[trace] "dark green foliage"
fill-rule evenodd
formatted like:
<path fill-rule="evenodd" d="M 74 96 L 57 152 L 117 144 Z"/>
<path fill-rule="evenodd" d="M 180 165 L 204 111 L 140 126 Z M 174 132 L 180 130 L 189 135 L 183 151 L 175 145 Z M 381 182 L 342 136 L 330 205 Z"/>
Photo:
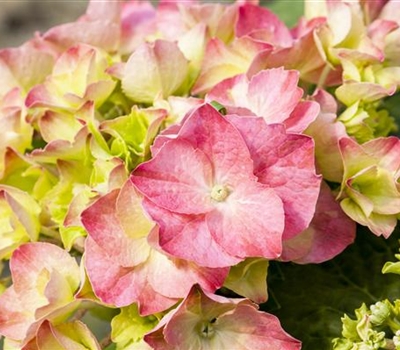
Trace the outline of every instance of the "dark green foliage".
<path fill-rule="evenodd" d="M 390 274 L 382 275 L 381 270 L 385 262 L 394 260 L 394 254 L 398 252 L 398 240 L 400 236 L 399 226 L 388 240 L 375 236 L 366 229 L 359 227 L 356 242 L 335 259 L 319 265 L 297 265 L 290 263 L 271 262 L 268 275 L 269 301 L 261 308 L 278 316 L 284 329 L 289 333 L 303 342 L 303 350 L 323 350 L 332 348 L 331 342 L 333 338 L 341 336 L 342 325 L 341 318 L 346 312 L 352 318 L 355 309 L 359 308 L 363 302 L 369 305 L 386 298 L 392 301 L 400 297 L 400 276 Z"/>

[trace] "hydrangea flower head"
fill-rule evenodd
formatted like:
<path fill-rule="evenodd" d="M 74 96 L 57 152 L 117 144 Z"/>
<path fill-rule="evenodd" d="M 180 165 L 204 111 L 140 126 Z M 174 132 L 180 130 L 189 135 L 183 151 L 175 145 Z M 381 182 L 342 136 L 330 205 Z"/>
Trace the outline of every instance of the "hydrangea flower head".
<path fill-rule="evenodd" d="M 283 331 L 278 320 L 275 316 L 258 311 L 253 303 L 245 299 L 234 300 L 203 292 L 198 286 L 194 286 L 188 295 L 179 306 L 164 317 L 156 328 L 145 336 L 145 341 L 151 345 L 154 350 L 173 350 L 200 349 L 204 350 L 219 349 L 228 349 L 259 350 L 263 349 L 276 350 L 297 350 L 301 349 L 301 343 Z"/>
<path fill-rule="evenodd" d="M 74 299 L 74 294 L 80 285 L 80 272 L 78 264 L 66 251 L 52 244 L 39 242 L 24 244 L 14 251 L 10 264 L 14 284 L 6 290 L 0 297 L 0 334 L 23 345 L 33 338 L 42 323 L 46 320 L 59 320 L 68 317 L 74 309 L 78 306 L 79 302 Z"/>

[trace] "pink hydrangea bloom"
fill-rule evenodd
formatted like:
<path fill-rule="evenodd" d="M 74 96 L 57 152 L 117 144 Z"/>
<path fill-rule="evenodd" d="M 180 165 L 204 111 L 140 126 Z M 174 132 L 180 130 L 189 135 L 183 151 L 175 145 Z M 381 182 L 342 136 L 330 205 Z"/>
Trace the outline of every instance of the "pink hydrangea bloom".
<path fill-rule="evenodd" d="M 163 136 L 153 149 L 154 159 L 141 165 L 133 172 L 131 180 L 146 197 L 145 205 L 151 216 L 160 226 L 160 244 L 162 248 L 172 254 L 198 263 L 205 266 L 230 266 L 248 257 L 263 257 L 272 259 L 280 256 L 283 231 L 288 239 L 305 229 L 313 216 L 318 195 L 320 179 L 315 175 L 312 139 L 301 135 L 286 135 L 283 125 L 268 126 L 262 118 L 229 116 L 229 121 L 208 105 L 204 105 L 191 114 L 184 122 L 177 135 Z M 300 194 L 303 200 L 297 200 Z"/>
<path fill-rule="evenodd" d="M 272 315 L 258 311 L 255 305 L 248 300 L 244 299 L 234 300 L 203 292 L 198 286 L 194 286 L 184 301 L 174 310 L 165 316 L 157 327 L 143 338 L 156 350 L 217 349 L 270 350 L 297 350 L 301 349 L 301 343 L 289 335 L 282 329 L 278 319 Z"/>
<path fill-rule="evenodd" d="M 194 261 L 204 266 L 230 266 L 249 256 L 260 256 L 275 258 L 280 255 L 284 216 L 282 202 L 273 190 L 259 183 L 253 173 L 253 165 L 248 148 L 239 132 L 211 106 L 205 105 L 196 110 L 184 123 L 176 139 L 165 143 L 152 160 L 142 164 L 133 172 L 131 180 L 147 199 L 148 210 L 155 221 L 160 224 L 160 246 L 171 254 Z"/>
<path fill-rule="evenodd" d="M 157 244 L 158 227 L 148 218 L 141 205 L 142 200 L 131 183 L 127 182 L 121 190 L 115 190 L 98 200 L 82 214 L 82 221 L 89 234 L 86 241 L 85 254 L 85 264 L 87 272 L 95 293 L 103 302 L 121 307 L 137 302 L 141 314 L 146 315 L 162 311 L 172 306 L 187 294 L 193 284 L 198 283 L 207 291 L 213 292 L 221 286 L 229 269 L 215 269 L 200 267 L 193 263 L 174 258 L 161 252 Z"/>
<path fill-rule="evenodd" d="M 319 111 L 319 107 L 317 103 L 312 101 L 300 101 L 303 95 L 303 90 L 297 86 L 299 78 L 299 72 L 292 70 L 285 70 L 282 68 L 264 70 L 256 74 L 250 80 L 245 74 L 241 74 L 229 79 L 227 79 L 218 84 L 207 94 L 206 99 L 209 102 L 215 100 L 224 106 L 227 110 L 227 114 L 250 115 L 254 115 L 262 117 L 269 123 L 284 123 L 288 131 L 293 132 L 302 132 L 316 117 Z"/>
<path fill-rule="evenodd" d="M 15 250 L 10 262 L 10 268 L 14 284 L 6 290 L 0 297 L 0 334 L 6 337 L 24 344 L 34 337 L 41 324 L 46 320 L 61 320 L 68 317 L 80 302 L 74 299 L 74 294 L 80 285 L 80 272 L 78 264 L 66 251 L 54 245 L 40 242 L 42 243 L 28 243 Z"/>

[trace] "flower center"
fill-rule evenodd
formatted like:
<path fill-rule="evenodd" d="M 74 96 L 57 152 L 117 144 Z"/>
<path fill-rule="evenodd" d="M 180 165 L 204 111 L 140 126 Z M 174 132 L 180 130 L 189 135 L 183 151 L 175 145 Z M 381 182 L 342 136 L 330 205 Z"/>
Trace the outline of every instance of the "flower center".
<path fill-rule="evenodd" d="M 211 198 L 215 200 L 216 201 L 220 202 L 225 200 L 229 194 L 229 192 L 228 188 L 222 185 L 215 185 L 212 189 L 211 194 Z"/>
<path fill-rule="evenodd" d="M 214 335 L 215 331 L 213 325 L 215 323 L 216 319 L 214 317 L 214 319 L 208 322 L 204 322 L 201 326 L 201 336 L 205 338 L 210 338 Z"/>

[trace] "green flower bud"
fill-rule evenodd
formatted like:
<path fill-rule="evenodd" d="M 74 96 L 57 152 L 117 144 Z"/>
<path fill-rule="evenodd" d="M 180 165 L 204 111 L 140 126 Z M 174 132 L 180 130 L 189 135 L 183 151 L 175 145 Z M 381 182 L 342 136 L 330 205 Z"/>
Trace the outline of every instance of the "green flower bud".
<path fill-rule="evenodd" d="M 386 320 L 390 317 L 391 313 L 391 307 L 390 303 L 386 300 L 384 301 L 380 301 L 370 307 L 371 313 L 371 314 L 369 318 L 370 322 L 374 324 L 375 325 L 381 325 L 386 322 Z"/>

